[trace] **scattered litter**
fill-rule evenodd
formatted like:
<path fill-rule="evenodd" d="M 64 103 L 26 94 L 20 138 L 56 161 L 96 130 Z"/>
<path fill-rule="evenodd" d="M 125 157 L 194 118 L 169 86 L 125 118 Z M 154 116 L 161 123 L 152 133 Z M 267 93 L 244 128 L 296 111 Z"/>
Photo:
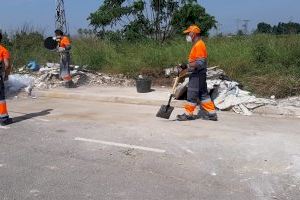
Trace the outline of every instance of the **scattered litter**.
<path fill-rule="evenodd" d="M 138 78 L 139 79 L 143 79 L 143 75 L 139 75 Z"/>
<path fill-rule="evenodd" d="M 41 68 L 40 67 L 37 63 L 36 61 L 31 61 L 27 64 L 27 68 L 31 70 L 32 71 L 37 71 Z"/>
<path fill-rule="evenodd" d="M 280 106 L 284 107 L 291 106 L 300 108 L 300 96 L 296 96 L 298 97 L 291 97 L 284 99 L 278 101 L 280 102 L 278 102 Z"/>

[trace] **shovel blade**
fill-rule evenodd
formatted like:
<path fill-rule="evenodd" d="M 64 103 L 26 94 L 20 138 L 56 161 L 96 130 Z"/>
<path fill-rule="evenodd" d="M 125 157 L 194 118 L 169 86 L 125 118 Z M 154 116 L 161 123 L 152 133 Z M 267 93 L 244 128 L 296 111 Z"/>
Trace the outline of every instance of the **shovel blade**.
<path fill-rule="evenodd" d="M 169 119 L 174 109 L 174 107 L 166 105 L 162 105 L 156 116 L 157 117 L 165 119 Z"/>

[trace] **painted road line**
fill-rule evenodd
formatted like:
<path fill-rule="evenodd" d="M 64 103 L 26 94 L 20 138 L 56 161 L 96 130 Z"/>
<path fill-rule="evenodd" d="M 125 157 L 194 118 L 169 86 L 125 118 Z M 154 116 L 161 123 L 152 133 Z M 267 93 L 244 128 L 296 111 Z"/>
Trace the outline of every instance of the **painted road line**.
<path fill-rule="evenodd" d="M 73 140 L 79 141 L 95 143 L 106 145 L 119 147 L 126 148 L 136 149 L 140 150 L 153 152 L 158 153 L 164 153 L 167 151 L 165 150 L 154 148 L 152 148 L 140 146 L 126 144 L 120 143 L 111 142 L 99 140 L 89 139 L 77 137 Z"/>

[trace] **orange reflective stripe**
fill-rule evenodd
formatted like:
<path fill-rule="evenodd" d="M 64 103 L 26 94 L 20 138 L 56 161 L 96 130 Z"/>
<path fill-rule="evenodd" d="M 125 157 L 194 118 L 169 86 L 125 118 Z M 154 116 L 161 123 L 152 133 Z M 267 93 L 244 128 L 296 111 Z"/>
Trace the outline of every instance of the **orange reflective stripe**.
<path fill-rule="evenodd" d="M 68 76 L 64 76 L 63 79 L 66 81 L 71 81 L 72 79 L 71 75 L 66 75 Z"/>
<path fill-rule="evenodd" d="M 194 112 L 196 108 L 196 105 L 189 104 L 185 104 L 184 107 L 184 108 L 188 114 L 192 115 Z"/>
<path fill-rule="evenodd" d="M 0 101 L 0 117 L 4 117 L 8 115 L 7 106 L 5 101 Z"/>
<path fill-rule="evenodd" d="M 204 110 L 210 113 L 212 113 L 216 112 L 215 106 L 213 102 L 211 100 L 209 101 L 201 102 L 201 105 Z"/>

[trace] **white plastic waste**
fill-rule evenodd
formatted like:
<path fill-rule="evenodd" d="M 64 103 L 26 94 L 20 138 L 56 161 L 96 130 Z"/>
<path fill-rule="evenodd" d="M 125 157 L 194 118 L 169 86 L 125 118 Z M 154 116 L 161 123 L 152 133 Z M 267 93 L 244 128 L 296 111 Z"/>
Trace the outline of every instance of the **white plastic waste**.
<path fill-rule="evenodd" d="M 8 96 L 11 95 L 15 94 L 19 92 L 23 89 L 30 95 L 33 88 L 35 84 L 35 78 L 28 75 L 15 74 L 9 76 L 9 80 L 5 82 L 6 93 Z"/>
<path fill-rule="evenodd" d="M 58 63 L 46 63 L 46 67 L 51 68 L 59 68 L 60 66 L 60 64 Z"/>
<path fill-rule="evenodd" d="M 251 94 L 250 92 L 242 90 L 238 87 L 240 85 L 236 82 L 223 80 L 216 78 L 212 72 L 211 74 L 212 79 L 207 79 L 208 90 L 210 91 L 214 89 L 212 96 L 214 100 L 216 107 L 220 110 L 232 110 L 238 114 L 247 115 L 251 115 L 252 113 L 251 111 L 259 107 L 267 105 L 277 105 L 277 103 L 274 99 L 270 99 L 258 98 Z M 175 97 L 177 98 L 181 97 L 186 90 L 188 85 L 189 79 L 186 79 L 183 83 L 178 86 L 175 93 Z"/>
<path fill-rule="evenodd" d="M 251 110 L 253 110 L 256 108 L 266 105 L 277 105 L 277 102 L 275 100 L 260 98 L 258 98 L 251 94 L 250 92 L 242 90 L 237 86 L 240 85 L 236 82 L 232 81 L 212 80 L 208 80 L 208 86 L 211 90 L 212 88 L 212 84 L 214 88 L 218 87 L 216 92 L 214 101 L 217 108 L 221 110 L 225 110 L 232 109 L 237 113 L 245 115 L 252 115 Z"/>

